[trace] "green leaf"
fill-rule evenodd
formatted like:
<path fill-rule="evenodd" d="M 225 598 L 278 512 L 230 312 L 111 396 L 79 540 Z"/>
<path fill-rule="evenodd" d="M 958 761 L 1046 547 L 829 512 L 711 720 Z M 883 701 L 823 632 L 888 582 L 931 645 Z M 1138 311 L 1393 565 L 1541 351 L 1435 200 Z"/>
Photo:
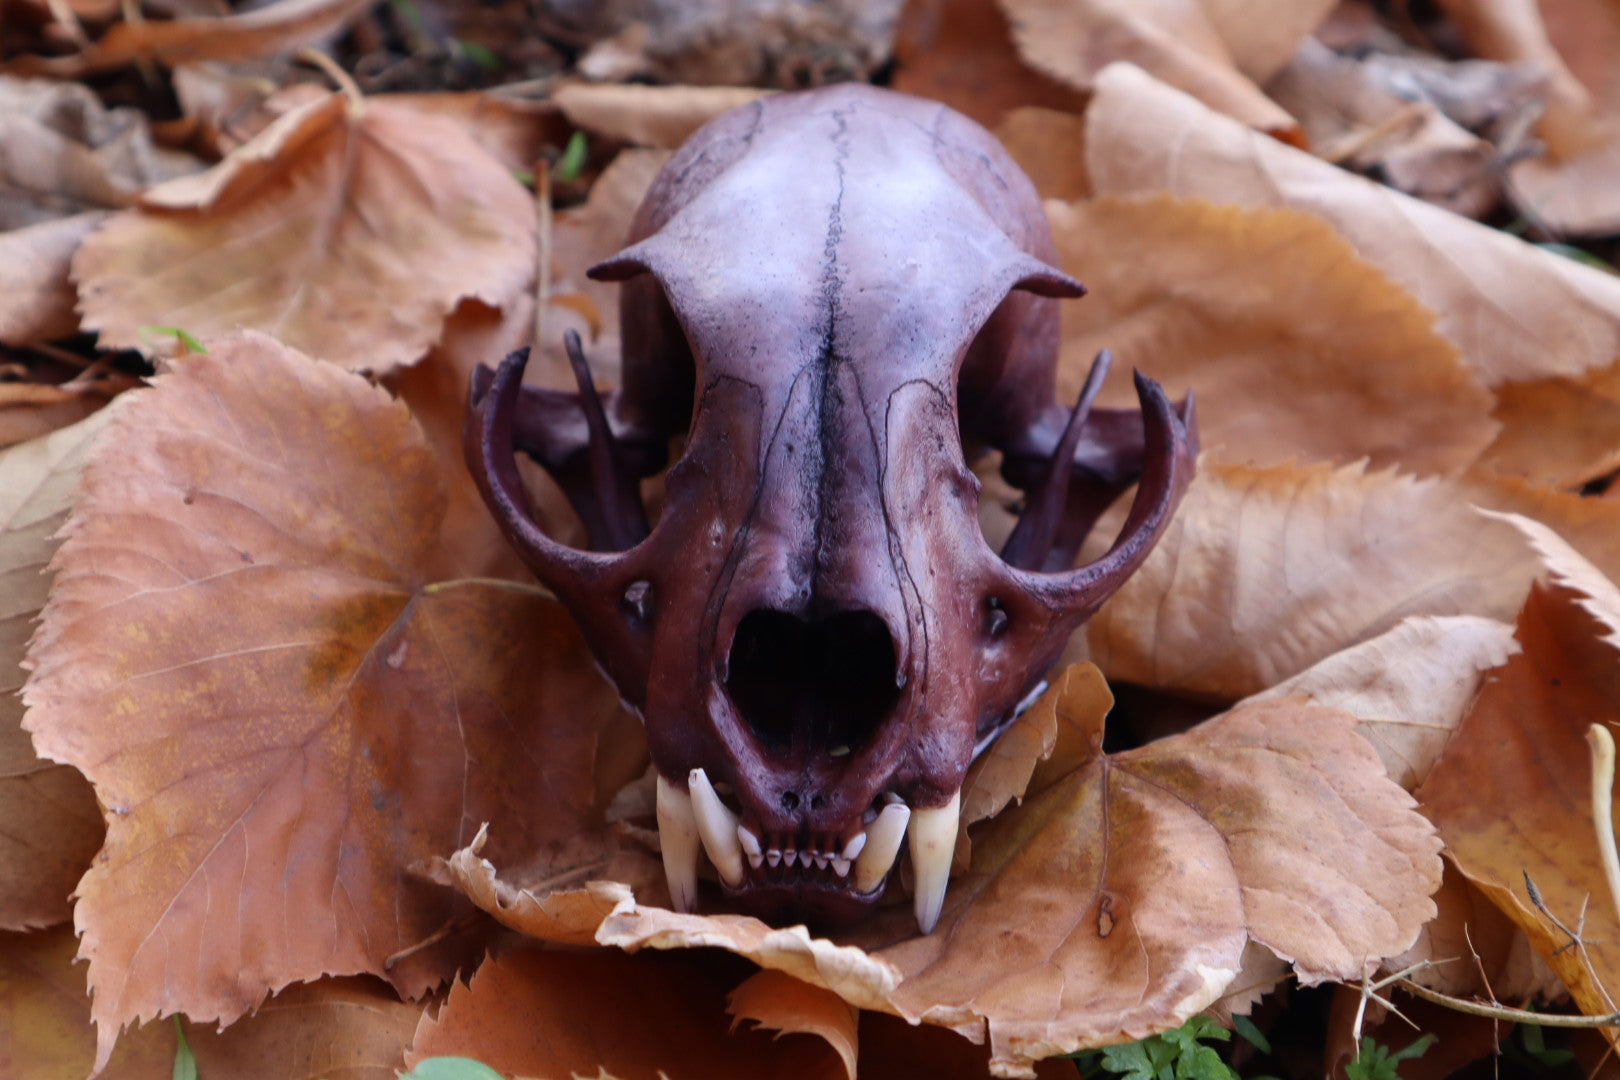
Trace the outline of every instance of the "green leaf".
<path fill-rule="evenodd" d="M 1271 1045 L 1248 1016 L 1233 1016 L 1234 1031 L 1261 1052 L 1268 1055 L 1272 1053 Z"/>
<path fill-rule="evenodd" d="M 482 1062 L 467 1057 L 435 1057 L 422 1060 L 410 1073 L 404 1075 L 400 1080 L 505 1080 L 501 1074 Z"/>
<path fill-rule="evenodd" d="M 570 181 L 578 178 L 585 164 L 587 153 L 587 141 L 584 131 L 575 131 L 571 136 L 555 169 L 555 176 L 560 181 Z"/>
<path fill-rule="evenodd" d="M 1423 1036 L 1399 1051 L 1392 1051 L 1365 1036 L 1361 1039 L 1357 1058 L 1346 1066 L 1347 1080 L 1399 1080 L 1398 1062 L 1422 1056 L 1437 1040 L 1437 1036 L 1430 1034 Z"/>
<path fill-rule="evenodd" d="M 160 338 L 172 337 L 179 341 L 186 351 L 197 354 L 206 355 L 207 350 L 196 337 L 180 327 L 153 325 L 142 325 L 137 331 L 143 343 L 151 344 Z"/>
<path fill-rule="evenodd" d="M 177 1046 L 172 1075 L 174 1080 L 198 1080 L 199 1074 L 196 1060 L 187 1040 L 180 1018 L 177 1014 L 174 1018 Z"/>

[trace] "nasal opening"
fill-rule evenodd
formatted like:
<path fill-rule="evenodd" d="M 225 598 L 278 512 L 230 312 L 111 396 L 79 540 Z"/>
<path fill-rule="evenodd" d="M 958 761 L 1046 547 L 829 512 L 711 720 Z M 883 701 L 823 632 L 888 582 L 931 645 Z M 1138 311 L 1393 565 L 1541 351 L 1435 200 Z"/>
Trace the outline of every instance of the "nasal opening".
<path fill-rule="evenodd" d="M 826 754 L 837 758 L 848 754 L 868 740 L 898 701 L 895 647 L 885 622 L 869 610 L 846 611 L 812 622 L 781 611 L 761 608 L 748 613 L 739 624 L 732 643 L 726 687 L 739 713 L 767 749 L 777 754 Z"/>

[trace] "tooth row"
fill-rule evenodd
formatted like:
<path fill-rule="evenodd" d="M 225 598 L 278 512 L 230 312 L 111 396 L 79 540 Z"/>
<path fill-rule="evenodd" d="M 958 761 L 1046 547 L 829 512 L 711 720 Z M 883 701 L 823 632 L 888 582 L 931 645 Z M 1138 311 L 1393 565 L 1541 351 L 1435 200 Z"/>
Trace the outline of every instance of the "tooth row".
<path fill-rule="evenodd" d="M 702 768 L 691 770 L 684 794 L 660 775 L 657 781 L 657 814 L 666 876 L 675 910 L 689 912 L 695 903 L 698 847 L 706 851 L 721 880 L 730 888 L 743 884 L 745 859 L 749 866 L 831 868 L 840 878 L 851 877 L 855 892 L 866 894 L 880 886 L 893 867 L 902 840 L 908 837 L 915 880 L 914 913 L 922 933 L 931 933 L 942 911 L 960 818 L 960 791 L 943 806 L 913 810 L 891 794 L 873 820 L 838 852 L 764 849 L 760 840 L 722 801 Z"/>

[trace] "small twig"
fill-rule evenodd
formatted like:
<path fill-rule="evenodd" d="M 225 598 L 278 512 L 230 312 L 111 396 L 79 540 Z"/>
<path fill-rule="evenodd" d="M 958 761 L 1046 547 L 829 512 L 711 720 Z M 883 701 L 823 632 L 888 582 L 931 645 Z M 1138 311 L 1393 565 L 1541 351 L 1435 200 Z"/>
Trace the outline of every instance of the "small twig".
<path fill-rule="evenodd" d="M 62 26 L 73 44 L 82 50 L 90 49 L 91 42 L 78 17 L 66 0 L 47 0 L 47 8 L 55 22 Z"/>
<path fill-rule="evenodd" d="M 1611 899 L 1620 918 L 1620 854 L 1617 850 L 1613 821 L 1613 790 L 1615 774 L 1615 744 L 1611 734 L 1603 724 L 1593 724 L 1588 729 L 1587 738 L 1592 758 L 1592 814 L 1601 860 Z"/>
<path fill-rule="evenodd" d="M 543 349 L 546 339 L 544 335 L 546 315 L 551 295 L 552 216 L 550 174 L 549 162 L 542 158 L 536 162 L 534 169 L 535 185 L 535 200 L 538 228 L 538 246 L 536 298 L 533 325 L 533 344 L 538 349 Z"/>
<path fill-rule="evenodd" d="M 483 586 L 517 592 L 554 600 L 553 594 L 541 586 L 513 580 L 483 577 L 469 577 L 431 583 L 421 588 L 424 595 L 434 595 L 452 588 L 471 586 Z"/>
<path fill-rule="evenodd" d="M 1575 928 L 1571 929 L 1549 909 L 1528 870 L 1522 870 L 1528 897 L 1539 912 L 1570 940 L 1564 945 L 1559 947 L 1552 955 L 1556 956 L 1572 948 L 1584 948 L 1587 942 L 1584 936 L 1584 927 L 1589 896 L 1584 897 Z"/>
<path fill-rule="evenodd" d="M 1620 1027 L 1620 1011 L 1600 1016 L 1550 1014 L 1463 999 L 1424 987 L 1408 978 L 1401 978 L 1403 988 L 1419 997 L 1464 1013 L 1514 1022 L 1556 1027 L 1587 1028 Z"/>
<path fill-rule="evenodd" d="M 330 56 L 319 50 L 306 46 L 298 50 L 296 57 L 299 61 L 320 69 L 339 89 L 349 101 L 350 112 L 357 115 L 365 109 L 365 95 L 351 76 Z"/>
<path fill-rule="evenodd" d="M 390 970 L 398 963 L 444 940 L 453 934 L 472 925 L 482 913 L 477 911 L 463 913 L 452 917 L 438 929 L 420 941 L 387 957 L 383 964 L 385 971 Z"/>

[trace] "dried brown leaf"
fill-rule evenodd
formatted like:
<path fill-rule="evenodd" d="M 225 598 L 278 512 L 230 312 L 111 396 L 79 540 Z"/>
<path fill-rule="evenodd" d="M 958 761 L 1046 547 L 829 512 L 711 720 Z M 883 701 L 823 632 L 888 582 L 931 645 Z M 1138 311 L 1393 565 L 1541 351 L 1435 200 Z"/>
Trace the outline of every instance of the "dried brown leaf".
<path fill-rule="evenodd" d="M 1582 608 L 1594 599 L 1565 587 L 1535 587 L 1520 616 L 1516 633 L 1523 650 L 1492 676 L 1417 796 L 1440 831 L 1453 864 L 1520 928 L 1587 1014 L 1607 1014 L 1615 1005 L 1604 988 L 1620 985 L 1620 927 L 1600 863 L 1592 819 L 1589 754 L 1585 733 L 1590 724 L 1620 724 L 1620 668 L 1614 647 L 1600 638 L 1607 628 Z M 1551 916 L 1572 929 L 1584 921 L 1584 942 L 1578 947 L 1536 906 L 1526 890 L 1527 874 Z"/>
<path fill-rule="evenodd" d="M 1509 526 L 1480 519 L 1456 484 L 1349 467 L 1278 467 L 1266 470 L 1204 462 L 1172 524 L 1149 559 L 1088 625 L 1091 658 L 1112 678 L 1216 700 L 1234 700 L 1262 691 L 1345 648 L 1378 637 L 1413 615 L 1470 615 L 1510 620 L 1539 568 L 1527 545 Z"/>
<path fill-rule="evenodd" d="M 79 329 L 79 318 L 75 308 L 77 296 L 69 273 L 71 260 L 83 239 L 106 218 L 105 212 L 95 211 L 44 222 L 0 234 L 0 344 L 28 345 L 71 335 Z"/>
<path fill-rule="evenodd" d="M 1033 182 L 1042 197 L 1068 201 L 1089 196 L 1091 192 L 1084 161 L 1084 120 L 1082 115 L 1036 106 L 1021 106 L 1007 111 L 995 129 L 995 135 Z"/>
<path fill-rule="evenodd" d="M 1335 8 L 1335 0 L 1289 0 L 1279 3 L 1274 0 L 1199 0 L 1206 16 L 1229 50 L 1238 69 L 1257 83 L 1264 84 L 1285 65 L 1309 36 Z"/>
<path fill-rule="evenodd" d="M 644 147 L 675 151 L 700 126 L 722 113 L 747 104 L 765 95 L 768 91 L 742 86 L 655 86 L 639 84 L 571 83 L 558 87 L 551 98 L 571 123 L 592 133 Z"/>
<path fill-rule="evenodd" d="M 1398 971 L 1427 962 L 1410 976 L 1419 984 L 1460 997 L 1477 996 L 1506 1002 L 1546 1000 L 1565 996 L 1560 982 L 1534 951 L 1527 936 L 1453 865 L 1448 864 L 1441 887 L 1434 895 L 1438 915 L 1424 926 L 1412 948 L 1386 962 L 1387 970 Z"/>
<path fill-rule="evenodd" d="M 1620 469 L 1620 362 L 1572 376 L 1559 376 L 1502 384 L 1494 388 L 1497 400 L 1493 415 L 1503 425 L 1500 434 L 1481 458 L 1480 467 L 1547 488 L 1573 489 Z"/>
<path fill-rule="evenodd" d="M 478 145 L 512 172 L 531 172 L 547 151 L 560 152 L 570 135 L 570 127 L 555 99 L 537 100 L 503 96 L 490 92 L 436 92 L 415 94 L 389 94 L 373 100 L 424 114 L 451 120 L 462 126 Z"/>
<path fill-rule="evenodd" d="M 1105 196 L 1073 205 L 1048 204 L 1063 267 L 1092 290 L 1084 301 L 1064 306 L 1060 397 L 1077 398 L 1094 354 L 1106 346 L 1120 361 L 1104 388 L 1101 403 L 1126 408 L 1136 401 L 1129 372 L 1137 368 L 1160 380 L 1173 395 L 1196 393 L 1202 443 L 1219 459 L 1267 466 L 1305 457 L 1346 463 L 1360 458 L 1424 473 L 1443 473 L 1467 465 L 1489 444 L 1497 427 L 1489 418 L 1490 398 L 1445 339 L 1433 331 L 1433 315 L 1314 215 L 1287 209 L 1247 208 L 1158 195 L 1138 197 Z"/>
<path fill-rule="evenodd" d="M 530 292 L 537 258 L 531 199 L 509 174 L 453 122 L 374 102 L 353 109 L 341 95 L 328 95 L 285 116 L 209 172 L 149 190 L 139 207 L 114 218 L 82 246 L 74 262 L 86 327 L 100 331 L 102 345 L 148 349 L 139 331 L 142 325 L 178 326 L 205 340 L 243 328 L 263 329 L 294 348 L 355 368 L 380 372 L 416 361 L 441 338 L 446 318 L 468 298 L 503 311 L 521 307 Z"/>
<path fill-rule="evenodd" d="M 23 709 L 17 694 L 24 681 L 22 662 L 35 619 L 45 600 L 50 580 L 44 569 L 58 546 L 54 536 L 67 517 L 89 448 L 107 422 L 103 412 L 47 437 L 0 451 L 0 820 L 7 824 L 0 832 L 0 929 L 15 930 L 50 925 L 69 918 L 69 896 L 100 846 L 103 832 L 101 815 L 90 786 L 76 770 L 40 760 L 21 724 Z"/>
<path fill-rule="evenodd" d="M 1110 63 L 1123 60 L 1137 65 L 1215 109 L 1251 126 L 1291 140 L 1300 138 L 1298 123 L 1239 71 L 1230 50 L 1199 0 L 1165 0 L 1152 4 L 1124 4 L 1097 0 L 997 0 L 1009 23 L 1020 54 L 1031 67 L 1066 85 L 1085 92 L 1093 91 L 1098 73 Z M 1273 20 L 1273 28 L 1285 25 Z"/>
<path fill-rule="evenodd" d="M 1461 489 L 1470 501 L 1482 508 L 1521 515 L 1544 523 L 1611 580 L 1620 580 L 1620 503 L 1610 498 L 1590 498 L 1571 493 L 1547 490 L 1522 481 L 1472 473 L 1461 481 Z"/>
<path fill-rule="evenodd" d="M 485 961 L 468 985 L 456 984 L 436 1018 L 422 1020 L 407 1061 L 412 1064 L 431 1056 L 471 1056 L 508 1075 L 543 1077 L 610 1076 L 624 1080 L 657 1080 L 666 1076 L 815 1078 L 829 1080 L 847 1075 L 837 1053 L 822 1038 L 795 1034 L 776 1039 L 758 1030 L 728 1030 L 724 996 L 739 980 L 741 965 L 718 963 L 713 955 L 624 955 L 611 952 L 518 951 Z"/>
<path fill-rule="evenodd" d="M 997 127 L 1006 111 L 1027 105 L 1074 113 L 1082 111 L 1086 95 L 1026 65 L 1014 47 L 1007 18 L 994 0 L 907 0 L 896 29 L 894 51 L 896 70 L 890 85 L 896 90 L 940 101 L 991 128 Z"/>
<path fill-rule="evenodd" d="M 1573 374 L 1613 363 L 1620 354 L 1620 280 L 1350 174 L 1247 129 L 1132 66 L 1120 64 L 1098 75 L 1096 94 L 1087 113 L 1087 168 L 1095 191 L 1104 195 L 1162 192 L 1253 206 L 1286 206 L 1318 214 L 1340 231 L 1366 260 L 1378 266 L 1439 315 L 1439 329 L 1457 345 L 1464 360 L 1486 384 Z"/>
<path fill-rule="evenodd" d="M 359 378 L 251 334 L 220 343 L 209 356 L 179 359 L 154 389 L 124 400 L 91 464 L 56 561 L 57 578 L 30 655 L 27 725 L 42 753 L 86 772 L 110 818 L 106 846 L 79 888 L 78 908 L 103 1062 L 123 1023 L 167 1011 L 230 1022 L 280 987 L 334 973 L 379 973 L 417 995 L 466 960 L 463 943 L 423 951 L 385 969 L 389 956 L 436 933 L 457 908 L 448 894 L 406 872 L 468 841 L 482 820 L 501 818 L 496 855 L 564 856 L 600 826 L 598 760 L 639 775 L 615 743 L 634 730 L 558 606 L 529 592 L 470 582 L 427 586 L 445 502 L 427 446 L 402 405 Z"/>
<path fill-rule="evenodd" d="M 1410 792 L 1424 779 L 1473 700 L 1487 670 L 1500 666 L 1516 649 L 1509 623 L 1475 616 L 1410 617 L 1382 635 L 1336 653 L 1266 691 L 1246 699 L 1249 703 L 1298 696 L 1350 713 L 1361 720 L 1360 732 L 1377 750 L 1391 778 Z"/>
<path fill-rule="evenodd" d="M 1602 640 L 1620 650 L 1620 588 L 1553 529 L 1544 523 L 1519 514 L 1484 511 L 1486 516 L 1513 526 L 1527 538 L 1556 582 L 1577 593 L 1579 606 L 1602 626 Z"/>
<path fill-rule="evenodd" d="M 785 1034 L 810 1034 L 824 1039 L 838 1055 L 844 1067 L 846 1080 L 856 1080 L 858 1051 L 857 1028 L 859 1012 L 831 991 L 804 983 L 782 972 L 768 969 L 758 972 L 742 982 L 728 995 L 727 1008 L 735 1020 L 733 1030 L 743 1021 L 753 1022 L 761 1028 Z"/>

